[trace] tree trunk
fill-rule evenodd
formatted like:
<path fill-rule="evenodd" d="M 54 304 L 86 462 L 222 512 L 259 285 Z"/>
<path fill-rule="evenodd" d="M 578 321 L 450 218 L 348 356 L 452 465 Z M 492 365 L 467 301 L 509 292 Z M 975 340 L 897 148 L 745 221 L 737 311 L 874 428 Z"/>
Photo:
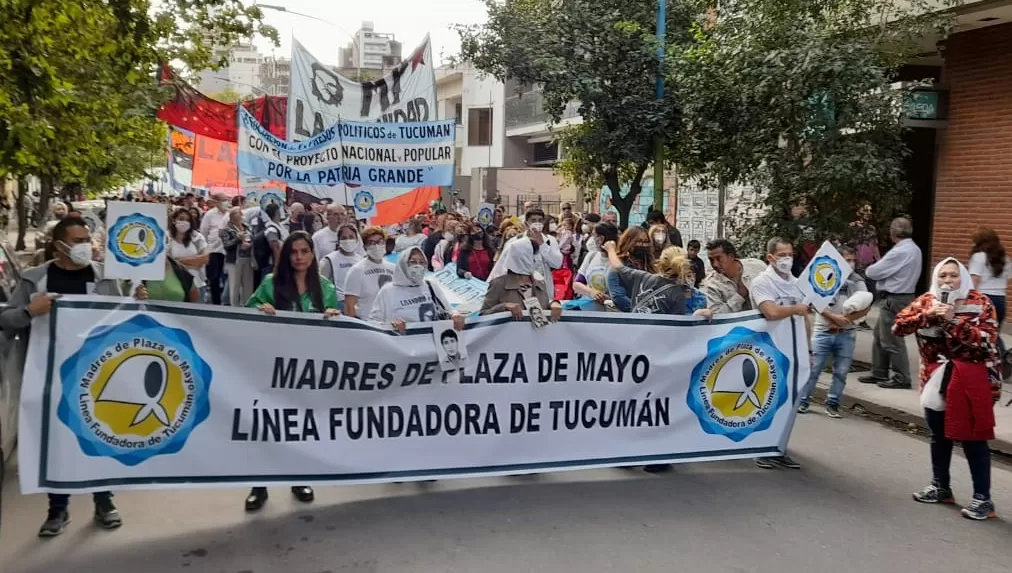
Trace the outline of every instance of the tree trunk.
<path fill-rule="evenodd" d="M 17 238 L 15 248 L 16 251 L 24 251 L 26 248 L 25 241 L 28 219 L 25 208 L 25 204 L 28 194 L 28 182 L 26 177 L 22 177 L 18 179 L 18 190 L 16 203 L 17 223 Z"/>
<path fill-rule="evenodd" d="M 41 186 L 40 190 L 38 210 L 40 214 L 40 221 L 44 219 L 49 212 L 49 205 L 52 195 L 54 184 L 53 176 L 43 176 L 41 179 Z"/>

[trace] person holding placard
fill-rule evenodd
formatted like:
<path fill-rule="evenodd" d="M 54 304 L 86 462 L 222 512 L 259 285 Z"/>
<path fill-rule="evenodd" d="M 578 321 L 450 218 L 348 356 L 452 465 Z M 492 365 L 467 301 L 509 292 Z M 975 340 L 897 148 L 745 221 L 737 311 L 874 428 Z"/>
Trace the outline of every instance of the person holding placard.
<path fill-rule="evenodd" d="M 306 313 L 321 313 L 324 319 L 340 315 L 335 287 L 329 280 L 320 276 L 313 248 L 312 237 L 304 231 L 296 231 L 287 237 L 282 246 L 274 273 L 267 275 L 246 306 L 257 309 L 269 316 L 275 315 L 278 310 Z M 254 487 L 245 500 L 245 509 L 250 512 L 260 510 L 268 499 L 267 487 Z M 315 495 L 312 488 L 307 486 L 294 486 L 290 489 L 297 500 L 306 503 L 313 502 Z"/>
<path fill-rule="evenodd" d="M 813 364 L 810 377 L 803 391 L 798 410 L 802 415 L 810 410 L 810 399 L 819 378 L 832 355 L 833 359 L 832 384 L 827 395 L 826 404 L 826 414 L 832 418 L 840 418 L 839 408 L 848 373 L 853 360 L 856 338 L 857 323 L 870 312 L 871 296 L 863 280 L 856 272 L 851 272 L 833 300 L 823 312 L 815 315 L 812 340 Z M 853 271 L 856 264 L 856 250 L 848 246 L 841 246 L 839 250 L 843 258 Z M 866 293 L 867 300 L 860 304 L 860 310 L 848 310 L 848 301 L 858 293 Z"/>
<path fill-rule="evenodd" d="M 176 210 L 169 218 L 169 234 L 170 238 L 167 251 L 167 255 L 175 260 L 186 268 L 194 278 L 196 287 L 200 289 L 206 285 L 205 270 L 209 257 L 207 241 L 203 235 L 195 230 L 190 210 L 181 208 Z"/>
<path fill-rule="evenodd" d="M 521 320 L 531 307 L 536 306 L 543 311 L 550 310 L 552 322 L 558 321 L 561 316 L 562 307 L 561 302 L 550 300 L 544 279 L 538 272 L 534 252 L 534 245 L 531 239 L 524 237 L 513 241 L 501 260 L 505 273 L 491 281 L 480 312 L 481 316 L 504 312 L 509 312 L 515 320 Z"/>
<path fill-rule="evenodd" d="M 52 228 L 54 258 L 40 266 L 31 268 L 24 271 L 7 308 L 0 315 L 0 328 L 7 337 L 19 336 L 13 355 L 16 364 L 10 366 L 22 372 L 27 354 L 32 319 L 49 314 L 56 299 L 63 295 L 78 295 L 93 294 L 109 296 L 125 296 L 118 281 L 104 278 L 103 265 L 92 261 L 91 237 L 88 228 L 81 218 L 65 217 Z M 41 537 L 54 537 L 60 535 L 69 523 L 69 494 L 49 494 L 49 506 L 46 520 L 37 534 Z M 106 530 L 122 526 L 122 520 L 112 500 L 112 494 L 106 490 L 93 493 L 95 523 Z M 142 285 L 136 290 L 135 297 L 142 300 L 148 298 L 147 288 Z"/>

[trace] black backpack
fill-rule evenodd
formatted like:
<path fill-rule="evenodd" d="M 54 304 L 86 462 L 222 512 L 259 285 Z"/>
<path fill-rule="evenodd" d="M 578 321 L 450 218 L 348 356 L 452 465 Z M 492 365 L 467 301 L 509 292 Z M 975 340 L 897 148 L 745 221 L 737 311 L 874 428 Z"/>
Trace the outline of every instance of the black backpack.
<path fill-rule="evenodd" d="M 254 229 L 252 245 L 252 254 L 258 269 L 270 268 L 273 254 L 269 241 L 266 236 L 266 232 L 268 228 L 268 224 L 259 219 Z"/>

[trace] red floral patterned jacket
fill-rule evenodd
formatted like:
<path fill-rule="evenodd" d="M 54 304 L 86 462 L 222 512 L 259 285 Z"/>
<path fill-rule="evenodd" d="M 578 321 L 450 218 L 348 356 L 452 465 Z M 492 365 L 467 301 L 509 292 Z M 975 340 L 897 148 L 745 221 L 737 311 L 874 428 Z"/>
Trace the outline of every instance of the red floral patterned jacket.
<path fill-rule="evenodd" d="M 955 316 L 950 322 L 941 317 L 928 316 L 926 312 L 934 303 L 936 299 L 931 293 L 925 293 L 898 314 L 892 329 L 896 336 L 916 334 L 921 361 L 919 380 L 922 388 L 941 358 L 986 364 L 988 368 L 993 398 L 999 400 L 1001 392 L 1001 378 L 998 372 L 998 351 L 996 343 L 999 332 L 996 310 L 987 296 L 975 290 L 970 290 L 964 303 L 955 308 Z"/>

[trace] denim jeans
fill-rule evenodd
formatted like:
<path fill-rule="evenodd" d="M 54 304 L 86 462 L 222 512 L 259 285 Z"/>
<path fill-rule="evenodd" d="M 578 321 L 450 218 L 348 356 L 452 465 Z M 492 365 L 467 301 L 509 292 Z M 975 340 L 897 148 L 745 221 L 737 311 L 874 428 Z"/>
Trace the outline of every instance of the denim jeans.
<path fill-rule="evenodd" d="M 839 406 L 841 396 L 845 387 L 847 375 L 853 359 L 856 340 L 856 330 L 838 332 L 818 331 L 813 334 L 812 347 L 814 358 L 810 377 L 803 392 L 802 403 L 808 404 L 815 388 L 820 375 L 827 365 L 830 355 L 834 357 L 832 384 L 827 396 L 827 405 Z"/>

